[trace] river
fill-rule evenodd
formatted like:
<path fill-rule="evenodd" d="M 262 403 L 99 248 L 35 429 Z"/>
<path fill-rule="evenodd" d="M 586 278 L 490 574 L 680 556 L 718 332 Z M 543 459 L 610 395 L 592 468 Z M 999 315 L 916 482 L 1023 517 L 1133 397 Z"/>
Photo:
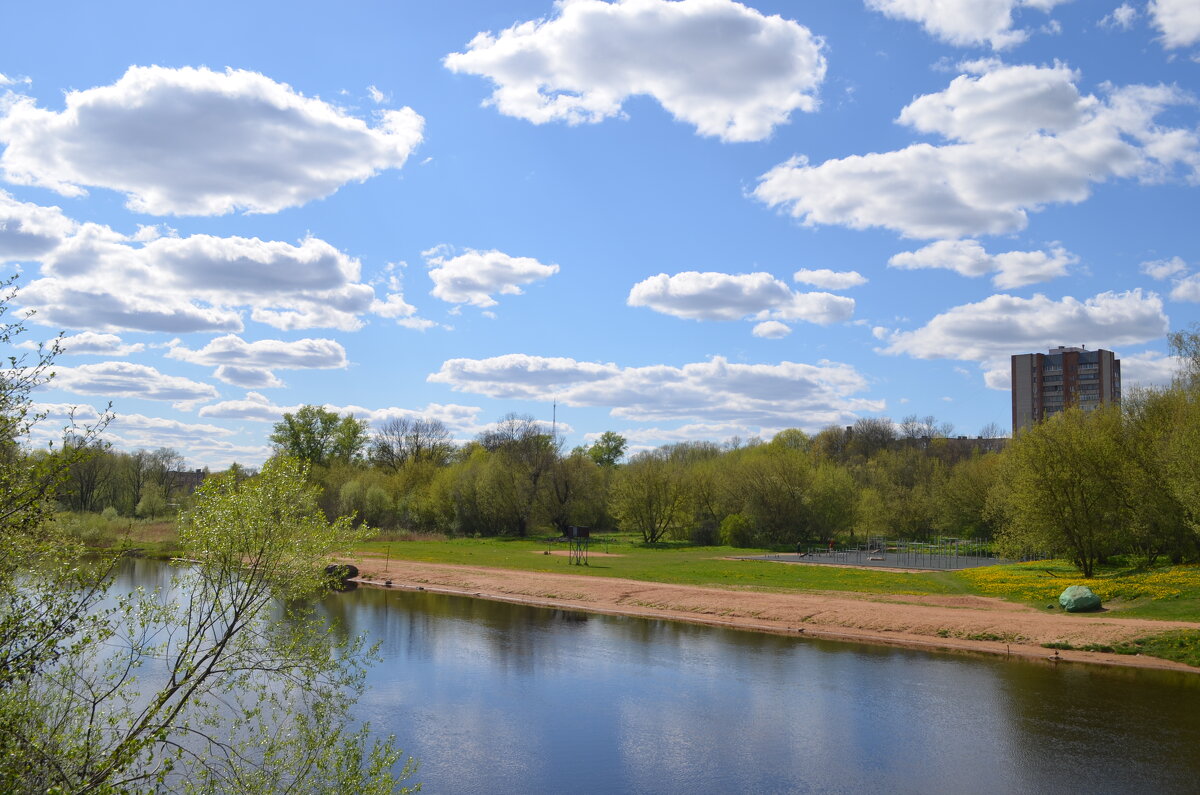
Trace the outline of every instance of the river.
<path fill-rule="evenodd" d="M 483 793 L 886 792 L 891 793 L 1200 792 L 1200 675 L 942 653 L 779 636 L 662 621 L 585 614 L 417 592 L 361 588 L 329 597 L 322 607 L 350 633 L 365 632 L 382 652 L 356 713 L 382 732 L 395 734 L 401 747 L 421 763 L 416 777 L 426 793 Z M 118 585 L 162 586 L 166 567 L 142 560 L 122 571 Z"/>

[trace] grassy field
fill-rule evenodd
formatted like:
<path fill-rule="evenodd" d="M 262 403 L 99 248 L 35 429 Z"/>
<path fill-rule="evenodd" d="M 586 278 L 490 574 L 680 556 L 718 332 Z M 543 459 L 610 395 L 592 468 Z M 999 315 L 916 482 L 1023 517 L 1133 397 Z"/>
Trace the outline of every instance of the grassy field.
<path fill-rule="evenodd" d="M 760 554 L 767 551 L 727 547 L 696 547 L 684 544 L 647 547 L 634 537 L 616 537 L 608 542 L 593 543 L 591 551 L 610 552 L 613 557 L 591 555 L 588 566 L 570 566 L 567 557 L 542 555 L 547 548 L 566 549 L 561 543 L 505 538 L 374 541 L 361 545 L 361 552 L 379 557 L 507 568 L 530 571 L 552 571 L 660 582 L 723 587 L 749 587 L 776 590 L 825 590 L 876 593 L 923 594 L 960 593 L 996 597 L 1037 606 L 1056 605 L 1058 596 L 1068 585 L 1085 584 L 1101 597 L 1106 607 L 1132 617 L 1200 621 L 1200 566 L 1164 566 L 1148 569 L 1131 566 L 1104 566 L 1093 579 L 1084 579 L 1069 562 L 1057 560 L 950 571 L 914 573 L 815 565 L 796 566 L 766 561 L 727 560 L 722 558 Z"/>
<path fill-rule="evenodd" d="M 587 566 L 571 565 L 568 557 L 544 554 L 547 549 L 566 550 L 566 544 L 510 538 L 393 541 L 374 541 L 361 545 L 360 551 L 378 557 L 503 568 L 541 572 L 553 572 L 679 584 L 776 590 L 823 590 L 911 594 L 961 593 L 963 588 L 943 573 L 920 574 L 864 570 L 827 566 L 790 566 L 772 562 L 728 560 L 723 558 L 736 555 L 763 554 L 763 550 L 666 544 L 648 547 L 631 537 L 616 537 L 606 543 L 594 541 L 590 550 L 612 556 L 590 554 Z"/>

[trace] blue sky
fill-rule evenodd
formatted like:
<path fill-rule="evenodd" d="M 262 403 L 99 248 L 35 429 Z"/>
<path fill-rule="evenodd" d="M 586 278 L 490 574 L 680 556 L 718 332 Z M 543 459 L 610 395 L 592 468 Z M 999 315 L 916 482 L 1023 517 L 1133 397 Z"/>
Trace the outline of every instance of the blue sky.
<path fill-rule="evenodd" d="M 1200 4 L 1190 0 L 1127 4 L 1048 0 L 891 0 L 736 3 L 724 0 L 454 3 L 269 3 L 9 5 L 0 76 L 0 268 L 20 274 L 20 304 L 37 312 L 27 340 L 67 335 L 54 382 L 36 395 L 58 425 L 72 405 L 83 418 L 110 401 L 118 417 L 107 436 L 119 448 L 174 446 L 196 467 L 262 461 L 273 421 L 308 402 L 378 422 L 397 416 L 435 416 L 466 440 L 511 410 L 558 422 L 570 446 L 615 429 L 639 447 L 692 439 L 768 438 L 787 426 L 813 431 L 866 416 L 934 415 L 963 435 L 1010 422 L 1007 356 L 1062 344 L 1109 348 L 1121 355 L 1126 383 L 1162 383 L 1170 376 L 1164 334 L 1200 319 L 1200 244 L 1195 233 L 1200 175 Z"/>

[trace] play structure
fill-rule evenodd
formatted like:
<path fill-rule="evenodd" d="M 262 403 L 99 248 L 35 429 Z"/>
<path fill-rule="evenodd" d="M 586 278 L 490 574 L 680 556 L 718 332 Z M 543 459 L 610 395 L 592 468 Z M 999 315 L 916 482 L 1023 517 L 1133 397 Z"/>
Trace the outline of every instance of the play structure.
<path fill-rule="evenodd" d="M 1011 562 L 995 557 L 990 544 L 980 539 L 964 539 L 948 537 L 938 537 L 925 541 L 918 541 L 877 537 L 853 546 L 838 547 L 833 544 L 799 546 L 796 553 L 779 553 L 757 556 L 748 556 L 744 559 L 831 564 L 936 570 L 955 570 Z"/>

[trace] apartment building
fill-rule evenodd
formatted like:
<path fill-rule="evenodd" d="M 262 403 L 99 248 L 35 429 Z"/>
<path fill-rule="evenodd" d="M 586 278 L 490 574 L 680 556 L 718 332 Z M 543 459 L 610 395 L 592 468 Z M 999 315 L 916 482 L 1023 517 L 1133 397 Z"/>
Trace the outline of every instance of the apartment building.
<path fill-rule="evenodd" d="M 1091 410 L 1108 403 L 1119 403 L 1121 394 L 1120 360 L 1109 350 L 1058 346 L 1045 354 L 1037 353 L 1013 355 L 1011 359 L 1013 432 L 1017 432 L 1070 406 Z"/>

